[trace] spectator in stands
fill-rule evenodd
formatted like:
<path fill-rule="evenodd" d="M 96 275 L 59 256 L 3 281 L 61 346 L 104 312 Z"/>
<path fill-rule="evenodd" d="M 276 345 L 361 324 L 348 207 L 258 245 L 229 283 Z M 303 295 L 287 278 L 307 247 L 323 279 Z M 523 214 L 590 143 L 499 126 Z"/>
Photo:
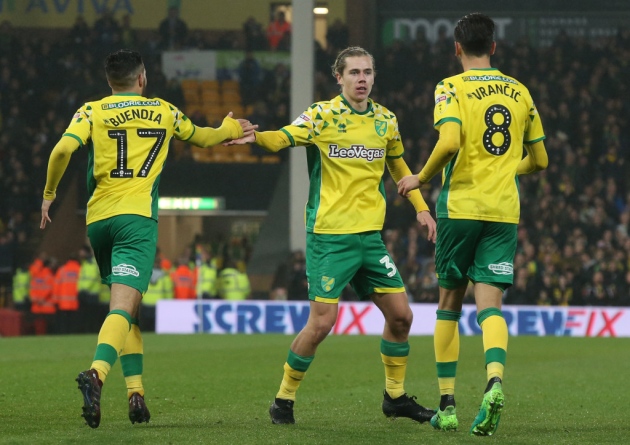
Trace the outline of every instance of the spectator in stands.
<path fill-rule="evenodd" d="M 138 49 L 138 39 L 136 30 L 132 28 L 131 23 L 131 17 L 128 13 L 122 17 L 122 25 L 119 32 L 120 36 L 120 42 L 123 47 L 131 49 Z"/>
<path fill-rule="evenodd" d="M 290 97 L 290 72 L 287 66 L 282 63 L 278 63 L 272 71 L 267 71 L 260 89 L 264 92 L 263 100 L 264 99 L 268 105 L 270 110 L 274 111 L 279 104 L 283 104 L 288 105 Z"/>
<path fill-rule="evenodd" d="M 272 51 L 279 50 L 288 50 L 289 46 L 287 42 L 291 32 L 291 25 L 285 19 L 285 13 L 282 11 L 277 11 L 275 15 L 275 19 L 270 22 L 267 28 L 266 34 L 269 47 Z"/>
<path fill-rule="evenodd" d="M 279 264 L 274 274 L 271 286 L 269 297 L 272 300 L 288 300 L 288 294 L 289 276 L 291 269 L 292 259 L 294 254 L 293 252 L 289 254 L 287 259 Z"/>
<path fill-rule="evenodd" d="M 326 35 L 326 39 L 327 45 L 331 48 L 328 48 L 333 54 L 348 46 L 349 44 L 349 32 L 348 28 L 340 19 L 336 19 L 334 23 L 328 28 Z"/>
<path fill-rule="evenodd" d="M 610 284 L 607 284 L 604 280 L 604 273 L 601 271 L 594 272 L 590 281 L 585 287 L 583 291 L 585 304 L 591 306 L 609 306 L 611 300 L 615 297 Z"/>
<path fill-rule="evenodd" d="M 179 16 L 180 12 L 178 6 L 171 6 L 168 10 L 168 16 L 160 24 L 158 30 L 160 38 L 160 47 L 165 50 L 182 49 L 188 38 L 188 26 Z"/>
<path fill-rule="evenodd" d="M 104 45 L 109 45 L 120 40 L 120 27 L 109 8 L 105 7 L 102 11 L 101 15 L 95 22 L 93 28 L 99 42 Z"/>
<path fill-rule="evenodd" d="M 237 70 L 239 79 L 240 94 L 243 105 L 249 105 L 254 103 L 259 100 L 260 94 L 260 86 L 262 82 L 263 72 L 259 62 L 251 51 L 247 51 L 244 58 L 239 65 Z"/>
<path fill-rule="evenodd" d="M 535 301 L 532 301 L 534 294 L 532 287 L 529 283 L 528 279 L 529 277 L 529 270 L 525 267 L 521 267 L 516 269 L 514 285 L 507 290 L 504 300 L 504 304 L 525 305 L 535 304 Z M 515 267 L 516 265 L 516 259 L 515 261 Z"/>
<path fill-rule="evenodd" d="M 251 16 L 243 23 L 243 33 L 245 37 L 245 51 L 258 51 L 265 50 L 267 46 L 267 42 L 265 34 L 262 25 Z"/>
<path fill-rule="evenodd" d="M 291 260 L 291 264 L 289 274 L 287 293 L 287 300 L 295 300 L 308 301 L 308 284 L 306 272 L 306 261 L 304 253 L 301 249 L 293 252 Z"/>
<path fill-rule="evenodd" d="M 85 43 L 89 36 L 91 31 L 83 15 L 79 14 L 76 18 L 75 22 L 68 34 L 68 40 L 73 44 L 79 46 Z"/>

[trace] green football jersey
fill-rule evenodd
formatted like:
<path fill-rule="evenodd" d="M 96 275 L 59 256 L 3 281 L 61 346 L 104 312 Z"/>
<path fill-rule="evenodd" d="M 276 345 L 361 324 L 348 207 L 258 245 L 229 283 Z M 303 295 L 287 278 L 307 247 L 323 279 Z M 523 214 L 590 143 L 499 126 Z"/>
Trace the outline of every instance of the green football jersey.
<path fill-rule="evenodd" d="M 306 145 L 309 177 L 310 181 L 308 201 L 305 212 L 306 228 L 308 232 L 328 234 L 347 234 L 381 230 L 384 222 L 386 203 L 383 179 L 386 158 L 400 158 L 404 152 L 395 115 L 386 108 L 370 100 L 366 111 L 358 112 L 351 107 L 343 96 L 339 95 L 331 100 L 315 103 L 291 124 L 280 129 L 288 135 L 292 146 Z"/>
<path fill-rule="evenodd" d="M 133 93 L 123 93 L 85 104 L 76 112 L 64 135 L 77 139 L 83 146 L 89 143 L 88 164 L 88 190 L 90 196 L 87 207 L 87 224 L 121 214 L 136 214 L 157 220 L 159 178 L 167 155 L 169 143 L 172 137 L 185 141 L 194 135 L 195 126 L 180 110 L 162 99 L 149 99 Z"/>
<path fill-rule="evenodd" d="M 447 121 L 457 122 L 461 127 L 460 150 L 443 170 L 443 188 L 439 196 L 436 207 L 438 218 L 466 219 L 515 223 L 519 222 L 520 210 L 517 167 L 523 156 L 524 144 L 532 144 L 545 138 L 540 117 L 528 89 L 518 81 L 493 68 L 485 69 L 473 69 L 445 79 L 437 85 L 435 92 L 434 125 L 437 130 Z"/>

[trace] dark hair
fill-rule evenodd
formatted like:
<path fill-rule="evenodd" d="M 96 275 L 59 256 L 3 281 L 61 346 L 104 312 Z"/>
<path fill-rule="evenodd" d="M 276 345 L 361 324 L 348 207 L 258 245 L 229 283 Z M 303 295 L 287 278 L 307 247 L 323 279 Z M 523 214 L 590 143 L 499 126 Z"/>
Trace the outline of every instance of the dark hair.
<path fill-rule="evenodd" d="M 354 47 L 349 47 L 341 51 L 338 55 L 334 63 L 331 67 L 333 77 L 336 77 L 336 74 L 342 75 L 344 70 L 346 66 L 346 58 L 353 57 L 368 56 L 372 61 L 373 68 L 374 74 L 376 74 L 374 57 L 366 50 L 362 48 L 357 46 L 352 46 Z"/>
<path fill-rule="evenodd" d="M 122 49 L 108 55 L 105 61 L 105 70 L 108 82 L 112 88 L 117 90 L 132 87 L 137 76 L 144 68 L 142 57 L 138 52 L 126 49 Z"/>
<path fill-rule="evenodd" d="M 494 41 L 494 35 L 495 25 L 493 20 L 489 17 L 480 13 L 471 13 L 461 18 L 456 25 L 454 32 L 454 37 L 456 42 L 460 43 L 464 52 L 468 55 L 480 57 L 486 55 L 490 55 L 492 44 Z"/>

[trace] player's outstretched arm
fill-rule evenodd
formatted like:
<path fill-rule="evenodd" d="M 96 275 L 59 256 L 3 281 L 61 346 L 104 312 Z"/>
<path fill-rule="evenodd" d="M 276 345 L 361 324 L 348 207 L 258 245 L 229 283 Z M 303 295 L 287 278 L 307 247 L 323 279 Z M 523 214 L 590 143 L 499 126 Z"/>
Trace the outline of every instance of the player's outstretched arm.
<path fill-rule="evenodd" d="M 59 183 L 64 174 L 70 160 L 72 153 L 78 149 L 80 145 L 78 141 L 72 137 L 67 136 L 61 138 L 52 151 L 49 159 L 46 184 L 44 190 L 43 199 L 41 209 L 42 216 L 39 228 L 44 229 L 47 223 L 52 222 L 49 216 L 49 209 L 56 196 L 56 191 Z"/>
<path fill-rule="evenodd" d="M 223 143 L 224 146 L 239 145 L 253 143 L 256 141 L 256 137 L 255 132 L 251 132 L 250 134 L 247 134 L 240 138 L 230 140 Z"/>
<path fill-rule="evenodd" d="M 247 119 L 234 119 L 231 111 L 223 120 L 221 126 L 217 128 L 205 127 L 196 127 L 195 132 L 188 141 L 192 144 L 201 147 L 210 147 L 224 142 L 230 140 L 241 138 L 251 135 L 258 126 L 251 124 Z"/>
<path fill-rule="evenodd" d="M 224 143 L 225 146 L 232 145 L 252 143 L 255 143 L 264 149 L 270 152 L 277 152 L 282 149 L 291 146 L 291 141 L 285 132 L 280 130 L 275 131 L 270 131 L 260 132 L 256 131 L 251 135 L 245 136 L 241 138 Z"/>

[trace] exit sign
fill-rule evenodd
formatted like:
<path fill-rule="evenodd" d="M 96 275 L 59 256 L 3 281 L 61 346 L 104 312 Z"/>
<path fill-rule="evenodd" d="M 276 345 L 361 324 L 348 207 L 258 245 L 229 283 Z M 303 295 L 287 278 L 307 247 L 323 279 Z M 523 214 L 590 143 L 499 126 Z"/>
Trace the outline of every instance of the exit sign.
<path fill-rule="evenodd" d="M 221 197 L 159 197 L 158 208 L 161 210 L 188 210 L 192 211 L 197 210 L 223 210 L 225 206 L 225 200 Z"/>

